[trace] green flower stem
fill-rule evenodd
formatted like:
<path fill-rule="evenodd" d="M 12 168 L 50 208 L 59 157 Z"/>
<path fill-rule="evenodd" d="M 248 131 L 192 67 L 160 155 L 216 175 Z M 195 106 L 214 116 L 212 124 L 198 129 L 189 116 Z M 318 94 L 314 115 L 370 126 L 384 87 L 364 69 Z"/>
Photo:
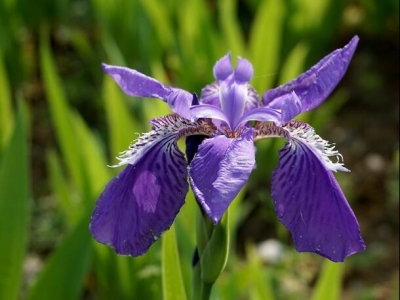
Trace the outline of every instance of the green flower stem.
<path fill-rule="evenodd" d="M 212 287 L 215 282 L 226 265 L 229 249 L 229 222 L 228 210 L 225 214 L 222 219 L 218 224 L 214 225 L 207 215 L 201 210 L 199 210 L 196 223 L 196 236 L 199 261 L 194 265 L 193 270 L 192 299 L 195 300 L 207 300 L 210 298 Z"/>

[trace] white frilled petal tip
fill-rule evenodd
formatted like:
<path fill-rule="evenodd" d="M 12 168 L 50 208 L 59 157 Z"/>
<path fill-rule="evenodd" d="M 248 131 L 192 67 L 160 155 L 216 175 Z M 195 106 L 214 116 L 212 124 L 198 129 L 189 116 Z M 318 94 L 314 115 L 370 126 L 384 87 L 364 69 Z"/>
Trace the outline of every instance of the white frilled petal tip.
<path fill-rule="evenodd" d="M 303 144 L 311 150 L 324 166 L 327 170 L 336 172 L 338 171 L 347 172 L 351 171 L 344 167 L 343 156 L 336 150 L 334 145 L 323 139 L 315 133 L 315 131 L 312 127 L 305 123 L 298 121 L 294 120 L 282 127 L 288 131 L 292 140 L 295 140 Z M 291 147 L 297 147 L 298 143 L 288 141 Z M 329 157 L 334 157 L 336 161 L 332 161 Z"/>

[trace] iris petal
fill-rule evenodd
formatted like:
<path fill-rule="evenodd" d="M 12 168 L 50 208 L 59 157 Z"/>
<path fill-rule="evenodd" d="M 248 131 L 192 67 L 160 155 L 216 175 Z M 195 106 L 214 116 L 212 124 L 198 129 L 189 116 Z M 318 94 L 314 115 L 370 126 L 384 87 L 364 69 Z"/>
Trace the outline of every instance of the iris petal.
<path fill-rule="evenodd" d="M 181 207 L 184 203 L 186 194 L 188 190 L 186 162 L 183 155 L 172 140 L 159 142 L 155 145 L 133 165 L 129 165 L 115 178 L 111 180 L 98 200 L 92 215 L 90 229 L 92 234 L 98 242 L 111 246 L 119 254 L 137 256 L 144 254 L 165 230 L 169 229 Z"/>
<path fill-rule="evenodd" d="M 120 174 L 109 182 L 96 204 L 91 220 L 90 229 L 95 239 L 101 243 L 108 244 L 119 254 L 135 256 L 143 254 L 162 233 L 170 227 L 176 215 L 184 203 L 186 194 L 188 190 L 187 175 L 187 164 L 183 154 L 178 148 L 176 142 L 181 136 L 192 134 L 201 134 L 208 135 L 213 131 L 199 122 L 193 123 L 175 114 L 152 120 L 153 130 L 139 137 L 135 143 L 131 145 L 128 151 L 123 152 L 118 165 L 129 164 Z"/>
<path fill-rule="evenodd" d="M 216 223 L 219 221 L 231 202 L 235 197 L 247 181 L 251 172 L 255 166 L 255 149 L 253 141 L 254 130 L 246 130 L 240 137 L 233 139 L 221 135 L 213 138 L 207 139 L 201 144 L 196 155 L 189 168 L 189 176 L 192 189 L 205 212 Z"/>
<path fill-rule="evenodd" d="M 272 188 L 272 197 L 274 201 L 275 210 L 279 219 L 291 232 L 296 248 L 300 252 L 314 252 L 336 262 L 341 262 L 348 256 L 365 249 L 365 245 L 360 233 L 359 225 L 352 211 L 331 171 L 327 169 L 315 152 L 305 142 L 298 139 L 290 139 L 279 153 L 279 165 L 273 173 Z"/>
<path fill-rule="evenodd" d="M 110 75 L 126 94 L 131 96 L 138 97 L 158 98 L 168 103 L 171 109 L 175 112 L 186 118 L 190 117 L 189 107 L 191 106 L 193 95 L 187 91 L 165 85 L 155 79 L 145 75 L 135 70 L 124 67 L 114 66 L 102 64 L 103 71 L 107 74 Z"/>
<path fill-rule="evenodd" d="M 301 112 L 306 112 L 316 107 L 326 99 L 344 75 L 356 48 L 359 39 L 356 35 L 345 47 L 334 51 L 325 57 L 310 69 L 293 80 L 276 88 L 267 91 L 263 94 L 262 101 L 265 106 L 269 107 L 270 103 L 275 99 L 284 95 L 292 93 L 294 91 L 301 101 L 302 107 Z"/>
<path fill-rule="evenodd" d="M 224 80 L 230 75 L 234 72 L 233 71 L 231 60 L 231 56 L 230 53 L 228 53 L 216 62 L 213 69 L 214 78 L 217 80 Z"/>
<path fill-rule="evenodd" d="M 237 126 L 239 126 L 246 123 L 246 122 L 254 120 L 258 121 L 262 121 L 264 122 L 269 121 L 273 122 L 278 125 L 281 125 L 281 121 L 282 117 L 280 112 L 274 109 L 269 108 L 265 107 L 260 107 L 251 110 L 244 114 L 239 121 Z"/>

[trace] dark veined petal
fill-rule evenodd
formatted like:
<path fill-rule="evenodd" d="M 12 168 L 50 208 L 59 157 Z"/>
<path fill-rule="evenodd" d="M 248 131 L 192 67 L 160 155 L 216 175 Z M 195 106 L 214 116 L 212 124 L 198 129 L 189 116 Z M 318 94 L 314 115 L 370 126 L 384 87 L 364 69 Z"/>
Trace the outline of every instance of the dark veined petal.
<path fill-rule="evenodd" d="M 274 89 L 269 90 L 264 93 L 262 99 L 263 105 L 269 107 L 273 101 L 277 98 L 294 91 L 301 101 L 302 107 L 301 112 L 304 112 L 313 109 L 326 99 L 344 75 L 357 46 L 359 38 L 356 35 L 345 47 L 334 51 L 325 57 L 310 69 L 293 80 Z"/>
<path fill-rule="evenodd" d="M 215 106 L 220 107 L 220 101 L 219 84 L 218 82 L 214 82 L 214 83 L 207 85 L 202 89 L 201 94 L 200 100 L 199 100 L 201 104 L 207 104 Z"/>
<path fill-rule="evenodd" d="M 201 144 L 195 157 L 189 167 L 189 176 L 192 189 L 205 212 L 212 220 L 215 224 L 219 221 L 231 202 L 242 188 L 247 181 L 251 172 L 255 166 L 255 149 L 253 141 L 254 130 L 248 129 L 237 138 L 228 138 L 222 135 L 207 139 Z"/>
<path fill-rule="evenodd" d="M 320 156 L 321 152 L 315 150 L 316 146 L 309 143 L 297 133 L 289 129 L 291 137 L 279 154 L 279 165 L 273 173 L 272 186 L 272 197 L 274 201 L 275 210 L 279 219 L 291 232 L 297 251 L 302 252 L 313 252 L 339 263 L 350 255 L 365 250 L 365 245 L 360 233 L 359 225 L 353 212 L 350 207 L 331 170 L 327 169 L 327 164 Z M 303 125 L 304 132 L 307 126 Z M 296 127 L 295 123 L 290 125 Z"/>
<path fill-rule="evenodd" d="M 178 148 L 176 142 L 180 136 L 198 133 L 209 134 L 200 122 L 192 123 L 176 115 L 171 115 L 152 120 L 153 127 L 152 131 L 139 137 L 136 143 L 132 144 L 129 150 L 122 154 L 120 165 L 129 164 L 119 175 L 110 181 L 96 203 L 92 216 L 90 227 L 91 232 L 96 240 L 112 247 L 119 254 L 137 256 L 145 253 L 161 234 L 171 226 L 176 215 L 184 203 L 186 194 L 188 190 L 187 175 L 187 165 L 183 154 Z"/>
<path fill-rule="evenodd" d="M 158 98 L 168 103 L 171 109 L 183 117 L 188 119 L 190 116 L 189 107 L 191 106 L 193 95 L 187 91 L 165 85 L 155 79 L 145 75 L 135 70 L 124 67 L 114 66 L 102 64 L 103 71 L 107 74 L 110 75 L 126 94 L 131 96 L 140 97 Z"/>

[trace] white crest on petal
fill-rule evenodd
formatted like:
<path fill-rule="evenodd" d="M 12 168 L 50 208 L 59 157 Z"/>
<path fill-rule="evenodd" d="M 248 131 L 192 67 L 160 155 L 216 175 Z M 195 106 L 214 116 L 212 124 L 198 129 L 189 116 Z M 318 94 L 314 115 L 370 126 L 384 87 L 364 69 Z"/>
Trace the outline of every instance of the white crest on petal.
<path fill-rule="evenodd" d="M 289 146 L 295 149 L 297 147 L 297 143 L 299 142 L 307 146 L 317 156 L 324 165 L 327 170 L 336 171 L 350 172 L 351 171 L 344 167 L 343 156 L 336 150 L 334 145 L 323 139 L 318 135 L 315 132 L 314 128 L 307 124 L 296 120 L 291 121 L 282 127 L 289 132 L 290 136 L 288 140 Z M 336 159 L 336 163 L 329 158 L 332 157 Z"/>
<path fill-rule="evenodd" d="M 117 158 L 120 162 L 109 167 L 118 167 L 127 164 L 132 164 L 132 165 L 145 155 L 147 151 L 156 144 L 160 142 L 165 144 L 174 143 L 181 137 L 186 136 L 199 134 L 206 135 L 210 135 L 215 131 L 215 127 L 209 122 L 202 120 L 192 122 L 176 114 L 169 115 L 151 120 L 151 124 L 153 125 L 153 130 L 150 131 L 139 136 L 136 140 L 131 143 L 128 150 L 121 152 Z"/>

